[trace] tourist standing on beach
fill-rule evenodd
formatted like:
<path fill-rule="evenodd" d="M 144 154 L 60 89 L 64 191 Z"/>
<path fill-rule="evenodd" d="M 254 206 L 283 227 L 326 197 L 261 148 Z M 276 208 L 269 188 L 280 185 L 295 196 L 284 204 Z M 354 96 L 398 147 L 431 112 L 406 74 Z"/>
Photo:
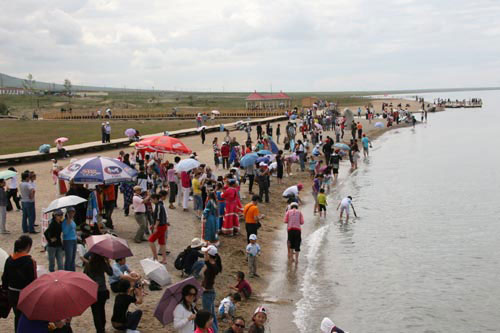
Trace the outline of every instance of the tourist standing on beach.
<path fill-rule="evenodd" d="M 247 243 L 251 242 L 250 241 L 250 235 L 257 235 L 260 224 L 260 221 L 265 217 L 260 212 L 258 207 L 258 203 L 260 199 L 258 195 L 252 195 L 252 201 L 246 204 L 243 211 L 243 215 L 244 217 L 247 236 Z"/>
<path fill-rule="evenodd" d="M 228 184 L 221 196 L 222 199 L 225 200 L 225 209 L 223 223 L 221 230 L 223 234 L 231 236 L 238 233 L 240 229 L 238 214 L 241 212 L 241 203 L 239 197 L 239 187 L 235 179 L 229 179 Z"/>
<path fill-rule="evenodd" d="M 151 195 L 152 201 L 155 205 L 155 211 L 154 209 L 153 219 L 154 223 L 152 227 L 152 233 L 148 240 L 153 256 L 153 260 L 158 261 L 158 253 L 155 244 L 156 241 L 158 241 L 159 247 L 159 252 L 162 256 L 162 264 L 167 264 L 166 255 L 166 242 L 169 223 L 168 220 L 168 214 L 166 209 L 164 203 L 168 195 L 168 191 L 163 190 L 156 194 Z"/>
<path fill-rule="evenodd" d="M 87 253 L 89 260 L 84 269 L 85 274 L 98 284 L 97 300 L 91 307 L 96 333 L 105 333 L 106 317 L 105 305 L 110 296 L 109 290 L 107 289 L 105 275 L 106 273 L 109 277 L 114 274 L 109 262 L 109 259 L 94 253 Z"/>
<path fill-rule="evenodd" d="M 303 173 L 305 170 L 305 160 L 306 156 L 305 147 L 302 141 L 298 139 L 295 152 L 299 156 L 300 168 Z"/>
<path fill-rule="evenodd" d="M 269 203 L 269 187 L 270 185 L 269 180 L 269 176 L 270 174 L 269 169 L 266 163 L 262 162 L 259 165 L 259 167 L 256 171 L 256 179 L 259 186 L 259 197 L 261 201 L 265 199 L 265 203 Z"/>
<path fill-rule="evenodd" d="M 33 242 L 29 236 L 23 235 L 16 240 L 14 244 L 14 253 L 6 259 L 3 269 L 2 282 L 2 288 L 8 292 L 8 302 L 14 313 L 14 321 L 15 331 L 17 332 L 18 323 L 22 313 L 17 308 L 20 292 L 27 286 L 37 278 L 37 265 L 35 260 L 29 255 Z"/>
<path fill-rule="evenodd" d="M 44 235 L 47 241 L 47 250 L 49 265 L 49 272 L 55 272 L 55 261 L 57 261 L 57 269 L 60 270 L 64 269 L 63 260 L 64 255 L 64 251 L 61 237 L 62 231 L 62 223 L 64 219 L 64 214 L 62 210 L 57 210 L 53 212 L 53 216 L 49 225 L 47 229 L 45 230 Z"/>
<path fill-rule="evenodd" d="M 204 127 L 202 127 L 200 133 L 201 140 L 202 144 L 204 144 L 206 139 L 206 132 Z"/>
<path fill-rule="evenodd" d="M 222 271 L 222 266 L 218 252 L 217 248 L 213 245 L 209 245 L 208 247 L 202 248 L 202 252 L 204 252 L 205 266 L 202 271 L 203 276 L 202 285 L 204 289 L 202 297 L 202 305 L 204 310 L 210 312 L 214 318 L 213 325 L 214 332 L 217 333 L 218 332 L 218 328 L 215 310 L 215 304 L 216 294 L 214 285 L 216 276 Z"/>
<path fill-rule="evenodd" d="M 276 142 L 277 144 L 281 143 L 279 141 L 279 139 L 281 135 L 281 130 L 279 122 L 277 125 L 276 132 Z"/>
<path fill-rule="evenodd" d="M 298 203 L 294 202 L 290 205 L 290 209 L 285 213 L 284 221 L 287 225 L 287 231 L 288 237 L 287 241 L 288 255 L 288 259 L 292 262 L 298 263 L 298 257 L 300 252 L 301 238 L 301 227 L 304 223 L 304 218 L 302 212 L 298 208 Z"/>
<path fill-rule="evenodd" d="M 182 298 L 175 308 L 173 312 L 173 326 L 174 330 L 178 333 L 194 333 L 194 320 L 196 317 L 197 310 L 195 305 L 198 291 L 196 287 L 192 285 L 188 284 L 183 287 L 181 292 Z"/>
<path fill-rule="evenodd" d="M 105 143 L 106 141 L 106 128 L 105 128 L 106 126 L 104 122 L 102 123 L 101 124 L 101 139 L 102 143 Z"/>
<path fill-rule="evenodd" d="M 7 211 L 12 211 L 13 207 L 10 200 L 11 198 L 13 199 L 17 209 L 17 211 L 20 211 L 21 209 L 20 203 L 18 195 L 18 180 L 17 175 L 14 175 L 13 177 L 9 179 L 8 187 L 7 200 Z M 17 172 L 15 168 L 13 167 L 9 167 L 8 170 L 15 172 Z"/>
<path fill-rule="evenodd" d="M 203 235 L 202 239 L 214 245 L 217 241 L 216 232 L 217 234 L 217 228 L 218 210 L 216 194 L 214 190 L 210 190 L 208 194 L 206 206 L 204 210 L 202 215 Z"/>
<path fill-rule="evenodd" d="M 361 123 L 361 122 L 358 121 L 357 126 L 358 138 L 361 138 L 362 137 L 363 127 Z"/>
<path fill-rule="evenodd" d="M 260 123 L 259 123 L 256 128 L 257 134 L 257 140 L 259 140 L 263 138 L 262 135 L 262 127 Z"/>
<path fill-rule="evenodd" d="M 150 197 L 147 191 L 144 199 L 141 194 L 143 193 L 141 186 L 136 185 L 134 188 L 134 194 L 132 202 L 135 214 L 135 218 L 137 225 L 138 223 L 138 228 L 136 232 L 134 240 L 137 244 L 147 240 L 144 235 L 147 229 L 146 208 L 145 204 L 150 201 Z"/>
<path fill-rule="evenodd" d="M 214 156 L 214 164 L 217 171 L 219 169 L 221 152 L 218 144 L 218 138 L 216 137 L 214 137 L 212 144 Z"/>
<path fill-rule="evenodd" d="M 349 218 L 349 213 L 350 207 L 352 207 L 354 212 L 354 207 L 352 203 L 352 197 L 350 196 L 348 196 L 341 200 L 341 201 L 337 207 L 337 209 L 338 211 L 340 206 L 340 219 L 342 219 L 343 215 L 344 210 L 346 214 L 346 222 L 348 222 Z"/>
<path fill-rule="evenodd" d="M 251 278 L 256 277 L 260 277 L 257 273 L 257 257 L 261 252 L 261 248 L 259 244 L 257 244 L 257 235 L 252 233 L 249 237 L 249 242 L 246 247 L 246 251 L 249 271 L 249 277 Z"/>
<path fill-rule="evenodd" d="M 284 169 L 284 162 L 283 151 L 281 150 L 279 150 L 277 155 L 276 156 L 276 160 L 277 178 L 277 184 L 282 184 L 283 175 Z"/>
<path fill-rule="evenodd" d="M 8 202 L 7 197 L 7 193 L 5 190 L 5 186 L 6 184 L 4 179 L 0 179 L 0 233 L 3 234 L 9 234 L 9 232 L 6 228 L 7 208 L 7 204 Z"/>
<path fill-rule="evenodd" d="M 75 208 L 70 206 L 67 210 L 65 218 L 61 224 L 63 236 L 64 260 L 64 270 L 69 271 L 75 271 L 75 264 L 77 245 L 77 239 L 76 224 L 74 220 L 75 212 Z"/>
<path fill-rule="evenodd" d="M 354 120 L 351 123 L 351 131 L 352 139 L 355 140 L 356 138 L 357 125 Z"/>
<path fill-rule="evenodd" d="M 27 233 L 36 234 L 35 227 L 36 212 L 35 209 L 35 188 L 30 181 L 30 171 L 24 171 L 21 176 L 20 193 L 21 197 L 22 217 L 22 229 L 23 233 Z"/>

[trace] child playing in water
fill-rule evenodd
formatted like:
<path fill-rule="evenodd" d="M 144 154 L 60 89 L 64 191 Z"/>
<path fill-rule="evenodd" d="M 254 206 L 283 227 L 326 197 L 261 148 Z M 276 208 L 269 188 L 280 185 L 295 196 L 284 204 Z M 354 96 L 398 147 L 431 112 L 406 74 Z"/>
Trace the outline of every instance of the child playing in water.
<path fill-rule="evenodd" d="M 324 188 L 321 188 L 319 193 L 317 197 L 318 204 L 319 208 L 319 216 L 321 217 L 323 213 L 323 217 L 326 217 L 326 211 L 327 201 Z"/>

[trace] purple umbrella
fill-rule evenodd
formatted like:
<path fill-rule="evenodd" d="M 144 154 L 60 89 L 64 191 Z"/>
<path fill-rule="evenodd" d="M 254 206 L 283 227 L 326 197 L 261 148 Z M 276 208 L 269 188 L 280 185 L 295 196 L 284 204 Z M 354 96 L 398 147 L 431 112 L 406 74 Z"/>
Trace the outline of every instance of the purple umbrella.
<path fill-rule="evenodd" d="M 130 129 L 126 129 L 124 133 L 127 137 L 132 137 L 136 134 L 136 130 L 132 128 L 128 128 Z"/>
<path fill-rule="evenodd" d="M 129 257 L 133 256 L 131 251 L 126 240 L 114 236 L 110 234 L 106 234 L 104 235 L 97 235 L 91 236 L 86 239 L 86 242 L 88 246 L 88 251 L 97 254 L 101 255 L 107 258 L 114 259 Z"/>
<path fill-rule="evenodd" d="M 203 290 L 198 281 L 193 277 L 191 277 L 172 285 L 166 289 L 155 310 L 154 316 L 164 325 L 166 325 L 173 322 L 173 313 L 176 306 L 181 302 L 182 298 L 182 290 L 185 285 L 193 285 L 198 291 L 196 296 L 201 296 Z"/>

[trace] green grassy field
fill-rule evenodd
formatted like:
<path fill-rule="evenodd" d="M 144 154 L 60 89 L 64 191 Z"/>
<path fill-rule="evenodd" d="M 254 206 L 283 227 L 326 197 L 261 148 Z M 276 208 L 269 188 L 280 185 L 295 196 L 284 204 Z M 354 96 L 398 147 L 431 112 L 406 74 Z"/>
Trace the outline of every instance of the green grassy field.
<path fill-rule="evenodd" d="M 35 150 L 42 144 L 50 144 L 55 147 L 54 140 L 59 137 L 67 137 L 71 140 L 66 145 L 82 143 L 92 141 L 97 141 L 101 140 L 101 133 L 100 131 L 101 121 L 42 121 L 20 120 L 0 120 L 0 130 L 1 136 L 0 155 Z M 139 121 L 111 121 L 112 131 L 111 137 L 112 139 L 125 137 L 124 132 L 127 128 L 134 128 L 140 131 L 141 135 L 150 134 L 196 127 L 195 120 L 159 120 Z M 227 120 L 223 119 L 217 119 L 215 125 L 221 122 L 234 122 L 234 119 Z M 209 121 L 208 125 L 212 125 Z"/>
<path fill-rule="evenodd" d="M 8 106 L 12 115 L 20 116 L 25 115 L 31 118 L 31 113 L 36 108 L 41 115 L 46 111 L 54 111 L 71 106 L 75 112 L 104 110 L 108 107 L 128 110 L 132 112 L 171 111 L 173 107 L 184 108 L 195 108 L 227 110 L 241 110 L 245 108 L 245 98 L 249 93 L 221 93 L 157 92 L 110 92 L 108 96 L 90 97 L 74 97 L 70 98 L 63 96 L 14 96 L 0 95 L 0 101 Z M 336 102 L 343 106 L 363 104 L 364 98 L 344 93 L 290 93 L 292 100 L 292 105 L 301 107 L 301 98 L 312 96 Z"/>

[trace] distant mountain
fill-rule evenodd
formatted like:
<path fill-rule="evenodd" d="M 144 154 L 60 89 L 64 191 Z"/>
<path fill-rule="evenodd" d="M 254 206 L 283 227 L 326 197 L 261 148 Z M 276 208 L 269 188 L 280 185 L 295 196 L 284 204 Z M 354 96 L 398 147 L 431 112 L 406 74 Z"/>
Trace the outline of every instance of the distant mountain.
<path fill-rule="evenodd" d="M 139 91 L 150 91 L 152 90 L 134 89 L 115 88 L 105 87 L 83 86 L 79 85 L 72 85 L 72 90 L 75 91 Z M 1 73 L 0 74 L 0 87 L 23 88 L 24 79 L 14 77 Z M 61 91 L 65 90 L 64 85 L 62 84 L 50 83 L 37 81 L 35 76 L 35 89 L 40 90 Z"/>

